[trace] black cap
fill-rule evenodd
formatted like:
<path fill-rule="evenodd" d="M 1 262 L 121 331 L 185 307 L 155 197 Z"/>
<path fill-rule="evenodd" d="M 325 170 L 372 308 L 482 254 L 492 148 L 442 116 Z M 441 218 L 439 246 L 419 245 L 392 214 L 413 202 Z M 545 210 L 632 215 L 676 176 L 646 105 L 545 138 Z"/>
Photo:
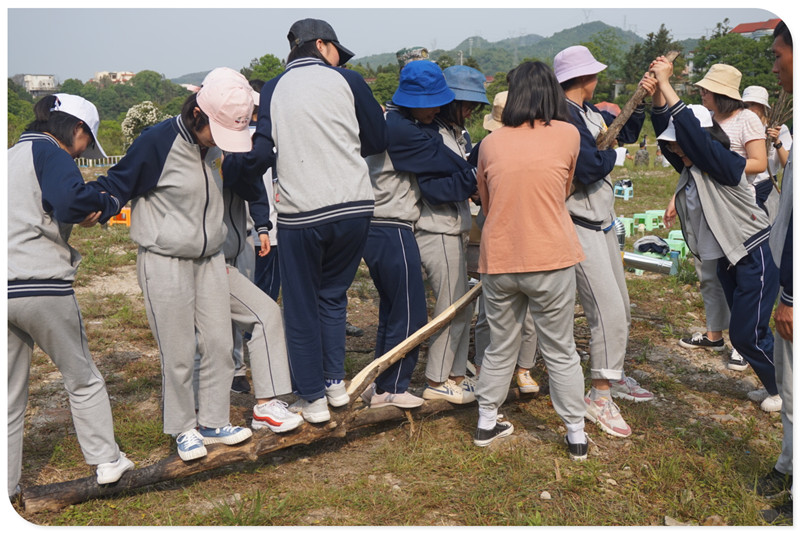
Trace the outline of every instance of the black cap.
<path fill-rule="evenodd" d="M 340 57 L 339 66 L 343 65 L 352 58 L 354 54 L 349 50 L 340 44 L 334 30 L 325 20 L 307 18 L 297 21 L 291 27 L 287 36 L 291 49 L 311 41 L 318 39 L 331 42 L 336 46 Z"/>

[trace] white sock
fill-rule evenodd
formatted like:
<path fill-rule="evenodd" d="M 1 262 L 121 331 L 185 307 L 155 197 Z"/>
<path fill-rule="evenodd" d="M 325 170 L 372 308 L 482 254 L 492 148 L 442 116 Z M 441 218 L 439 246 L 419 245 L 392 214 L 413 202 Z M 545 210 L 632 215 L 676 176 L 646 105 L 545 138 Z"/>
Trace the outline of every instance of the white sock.
<path fill-rule="evenodd" d="M 587 443 L 587 437 L 584 431 L 584 424 L 585 423 L 581 422 L 576 424 L 565 424 L 567 429 L 567 436 L 568 442 L 574 444 L 583 443 Z"/>
<path fill-rule="evenodd" d="M 496 424 L 498 410 L 496 409 L 479 407 L 479 411 L 478 428 L 480 429 L 489 430 L 494 428 Z"/>

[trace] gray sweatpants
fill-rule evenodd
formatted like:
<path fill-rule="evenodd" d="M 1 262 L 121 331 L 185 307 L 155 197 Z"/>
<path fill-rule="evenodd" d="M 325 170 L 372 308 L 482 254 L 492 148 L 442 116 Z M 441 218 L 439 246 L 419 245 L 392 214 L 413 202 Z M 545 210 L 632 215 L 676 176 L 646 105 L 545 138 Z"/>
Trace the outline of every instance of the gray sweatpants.
<path fill-rule="evenodd" d="M 525 318 L 522 329 L 522 340 L 519 354 L 517 360 L 517 366 L 524 369 L 530 369 L 534 366 L 537 346 L 537 338 L 534 323 L 530 312 L 527 312 Z M 490 339 L 490 335 L 488 322 L 486 318 L 484 296 L 482 292 L 478 297 L 478 315 L 474 331 L 474 343 L 475 349 L 474 362 L 477 367 L 481 367 L 485 352 L 489 345 Z"/>
<path fill-rule="evenodd" d="M 434 311 L 435 317 L 468 292 L 468 278 L 466 268 L 466 255 L 467 235 L 450 235 L 417 230 L 415 234 L 422 263 L 436 300 Z M 468 356 L 471 319 L 474 305 L 470 304 L 453 319 L 449 325 L 432 336 L 428 348 L 425 374 L 428 379 L 437 382 L 444 382 L 451 376 L 465 376 Z"/>
<path fill-rule="evenodd" d="M 630 305 L 618 239 L 614 231 L 597 231 L 578 225 L 574 225 L 586 258 L 575 269 L 578 294 L 590 328 L 591 379 L 619 380 L 622 376 L 630 323 Z"/>
<path fill-rule="evenodd" d="M 702 261 L 696 257 L 694 259 L 696 272 L 700 283 L 700 291 L 704 304 L 706 319 L 706 327 L 707 331 L 723 331 L 729 329 L 730 319 L 730 310 L 717 274 L 717 259 Z"/>
<path fill-rule="evenodd" d="M 228 267 L 231 317 L 236 328 L 250 334 L 250 338 L 247 342 L 255 395 L 256 399 L 264 399 L 290 393 L 292 389 L 282 314 L 279 305 L 234 267 Z"/>
<path fill-rule="evenodd" d="M 567 425 L 582 426 L 585 413 L 585 404 L 583 399 L 584 381 L 579 357 L 575 348 L 573 323 L 574 319 L 575 281 L 574 266 L 562 270 L 513 274 L 482 274 L 487 319 L 490 329 L 490 344 L 486 351 L 476 389 L 476 396 L 481 410 L 497 410 L 506 398 L 522 341 L 522 327 L 527 312 L 533 317 L 540 351 L 548 371 L 551 401 L 557 413 Z"/>
<path fill-rule="evenodd" d="M 150 252 L 140 246 L 137 261 L 137 275 L 144 297 L 146 312 L 151 329 L 159 347 L 162 372 L 162 404 L 164 433 L 176 435 L 194 428 L 199 424 L 208 427 L 222 427 L 229 424 L 230 388 L 233 377 L 231 318 L 228 278 L 222 253 L 207 258 L 191 259 L 164 256 Z M 200 353 L 197 405 L 196 413 L 193 387 L 193 375 L 196 346 Z"/>
<path fill-rule="evenodd" d="M 23 444 L 24 418 L 27 402 L 31 360 L 34 343 L 46 353 L 61 372 L 68 395 L 76 435 L 86 462 L 91 466 L 118 460 L 120 452 L 115 440 L 111 407 L 104 380 L 92 359 L 78 303 L 74 295 L 63 296 L 39 296 L 8 299 L 8 483 L 9 495 L 13 492 L 21 477 Z"/>
<path fill-rule="evenodd" d="M 793 343 L 787 341 L 778 334 L 774 336 L 774 358 L 777 386 L 782 402 L 781 415 L 783 426 L 782 450 L 775 467 L 779 472 L 792 475 L 793 471 L 793 366 Z"/>
<path fill-rule="evenodd" d="M 234 266 L 248 279 L 252 282 L 254 278 L 255 264 L 255 251 L 253 238 L 250 234 L 246 239 L 246 244 L 243 251 L 234 259 Z M 232 355 L 234 363 L 234 376 L 240 377 L 246 375 L 247 366 L 244 360 L 242 331 L 234 325 L 232 326 L 233 342 L 233 348 Z"/>

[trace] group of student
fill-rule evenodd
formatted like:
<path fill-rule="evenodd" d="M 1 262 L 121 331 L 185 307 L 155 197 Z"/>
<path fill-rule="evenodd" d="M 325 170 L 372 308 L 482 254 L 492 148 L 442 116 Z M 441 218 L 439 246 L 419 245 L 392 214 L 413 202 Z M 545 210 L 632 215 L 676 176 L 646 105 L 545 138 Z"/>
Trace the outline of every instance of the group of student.
<path fill-rule="evenodd" d="M 422 48 L 404 52 L 398 88 L 383 108 L 359 74 L 341 67 L 353 56 L 326 21 L 303 18 L 289 29 L 290 51 L 283 74 L 255 85 L 230 68 L 215 68 L 185 102 L 181 114 L 145 130 L 109 174 L 85 184 L 72 158 L 96 148 L 98 119 L 95 107 L 80 97 L 58 93 L 38 101 L 35 120 L 9 153 L 9 288 L 9 493 L 19 490 L 28 371 L 34 342 L 50 355 L 64 376 L 77 433 L 87 464 L 96 465 L 98 483 L 113 483 L 134 464 L 116 446 L 106 385 L 92 361 L 72 284 L 80 256 L 67 242 L 72 225 L 103 223 L 132 201 L 131 238 L 139 245 L 137 271 L 147 315 L 161 358 L 164 432 L 175 437 L 179 456 L 187 461 L 205 456 L 207 443 L 237 444 L 252 436 L 250 428 L 230 425 L 230 389 L 235 376 L 234 343 L 248 345 L 256 400 L 251 427 L 281 432 L 330 419 L 330 408 L 350 404 L 344 380 L 347 291 L 363 258 L 380 296 L 375 358 L 385 354 L 428 321 L 423 272 L 440 313 L 468 291 L 467 246 L 473 219 L 469 202 L 479 207 L 480 253 L 478 268 L 483 285 L 475 344 L 475 376 L 467 375 L 472 305 L 429 340 L 422 397 L 408 391 L 419 353 L 416 348 L 383 372 L 361 396 L 370 407 L 414 408 L 433 398 L 479 405 L 474 444 L 483 447 L 515 430 L 499 411 L 513 379 L 524 393 L 539 390 L 530 373 L 537 348 L 547 366 L 552 404 L 568 429 L 565 442 L 572 460 L 587 458 L 586 417 L 612 436 L 624 438 L 633 434 L 613 398 L 648 402 L 654 396 L 623 371 L 631 308 L 615 228 L 614 195 L 609 175 L 616 162 L 615 149 L 599 150 L 596 141 L 615 117 L 591 104 L 599 72 L 606 68 L 584 46 L 572 46 L 556 54 L 552 68 L 541 62 L 525 62 L 508 73 L 508 91 L 498 94 L 484 124 L 490 134 L 474 147 L 464 125 L 468 117 L 487 104 L 484 74 L 462 65 L 441 69 Z M 772 352 L 768 321 L 779 279 L 767 244 L 770 223 L 745 176 L 749 162 L 710 130 L 711 114 L 683 104 L 669 85 L 672 63 L 658 57 L 638 83 L 653 100 L 653 122 L 665 157 L 682 173 L 674 204 L 691 251 L 705 261 L 715 260 L 732 315 L 744 325 L 730 328 L 732 342 L 772 393 L 775 377 L 768 381 Z M 591 329 L 590 390 L 584 394 L 584 379 L 572 332 L 576 291 Z M 642 103 L 619 133 L 620 143 L 636 142 L 646 119 Z M 264 284 L 267 260 L 279 267 L 282 310 Z M 753 279 L 763 279 L 760 321 L 753 318 L 748 290 Z M 299 400 L 290 406 L 277 398 L 292 392 Z M 747 325 L 759 334 L 744 340 Z M 281 253 L 273 247 L 278 229 Z"/>

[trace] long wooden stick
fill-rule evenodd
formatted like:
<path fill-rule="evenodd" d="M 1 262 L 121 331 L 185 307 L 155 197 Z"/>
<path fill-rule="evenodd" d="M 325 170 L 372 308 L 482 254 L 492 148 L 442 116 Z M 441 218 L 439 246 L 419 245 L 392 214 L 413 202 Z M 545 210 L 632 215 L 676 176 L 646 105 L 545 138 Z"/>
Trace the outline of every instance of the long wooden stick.
<path fill-rule="evenodd" d="M 641 87 L 637 87 L 637 89 L 633 95 L 626 103 L 619 114 L 605 132 L 597 137 L 597 149 L 604 150 L 612 147 L 620 131 L 632 114 L 638 105 L 642 103 L 647 94 L 646 90 Z M 664 55 L 671 63 L 678 57 L 679 52 L 673 50 Z"/>
<path fill-rule="evenodd" d="M 349 384 L 347 391 L 351 399 L 351 405 L 366 388 L 370 384 L 375 380 L 378 375 L 407 354 L 411 350 L 440 330 L 479 295 L 482 290 L 482 283 L 478 282 L 472 289 L 428 323 L 384 355 L 373 361 L 358 373 Z"/>

